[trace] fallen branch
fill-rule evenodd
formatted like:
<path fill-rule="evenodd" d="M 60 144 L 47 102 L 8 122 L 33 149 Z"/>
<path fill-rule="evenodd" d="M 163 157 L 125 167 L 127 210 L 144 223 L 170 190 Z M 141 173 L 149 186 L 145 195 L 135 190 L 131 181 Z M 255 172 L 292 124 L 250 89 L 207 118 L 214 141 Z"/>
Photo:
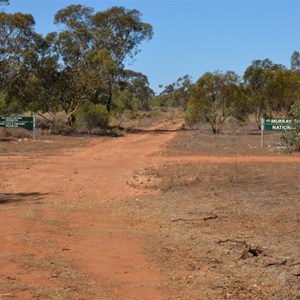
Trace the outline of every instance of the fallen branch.
<path fill-rule="evenodd" d="M 170 221 L 172 222 L 185 221 L 187 221 L 187 219 L 179 218 L 180 219 L 174 219 Z"/>
<path fill-rule="evenodd" d="M 252 254 L 252 256 L 257 256 L 264 251 L 258 246 L 251 245 L 249 244 L 245 241 L 229 239 L 225 239 L 227 240 L 220 240 L 217 242 L 218 244 L 230 242 L 240 244 L 246 247 L 242 254 L 240 258 L 240 259 L 244 259 L 247 258 L 248 253 Z"/>
<path fill-rule="evenodd" d="M 246 247 L 249 245 L 244 241 L 229 239 L 225 239 L 227 240 L 220 240 L 217 242 L 218 244 L 230 242 L 244 245 Z"/>
<path fill-rule="evenodd" d="M 215 214 L 211 214 L 213 215 L 203 218 L 204 222 L 205 221 L 213 219 L 217 219 L 215 218 L 219 217 Z"/>
<path fill-rule="evenodd" d="M 212 214 L 211 216 L 206 217 L 202 219 L 198 218 L 199 219 L 190 219 L 180 218 L 171 220 L 171 222 L 180 222 L 178 221 L 187 222 L 196 222 L 204 220 L 205 221 L 212 219 L 216 219 L 218 216 L 216 214 Z"/>
<path fill-rule="evenodd" d="M 286 258 L 285 260 L 284 260 L 280 262 L 275 262 L 266 264 L 265 267 L 274 266 L 278 266 L 285 265 L 287 262 Z"/>
<path fill-rule="evenodd" d="M 243 252 L 240 258 L 240 259 L 244 259 L 247 258 L 247 254 L 249 253 L 253 255 L 253 256 L 257 256 L 261 253 L 263 252 L 261 248 L 258 246 L 254 247 L 254 245 L 248 245 L 246 249 Z"/>
<path fill-rule="evenodd" d="M 181 218 L 177 219 L 171 220 L 171 222 L 176 222 L 180 221 L 187 222 L 198 222 L 203 220 L 201 219 L 188 219 Z"/>

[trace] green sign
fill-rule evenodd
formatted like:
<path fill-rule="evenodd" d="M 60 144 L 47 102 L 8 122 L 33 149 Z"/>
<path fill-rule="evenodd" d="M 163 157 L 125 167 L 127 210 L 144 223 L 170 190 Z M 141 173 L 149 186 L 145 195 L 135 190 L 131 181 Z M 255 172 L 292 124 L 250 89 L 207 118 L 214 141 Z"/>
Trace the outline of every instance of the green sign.
<path fill-rule="evenodd" d="M 300 121 L 299 120 L 283 118 L 265 118 L 267 119 L 263 119 L 263 130 L 268 131 L 288 131 L 295 130 L 295 128 L 294 124 L 296 123 L 300 123 Z"/>
<path fill-rule="evenodd" d="M 13 117 L 15 116 L 11 117 L 12 116 L 8 117 L 0 117 L 0 122 L 33 122 L 34 120 L 34 118 L 32 117 Z"/>
<path fill-rule="evenodd" d="M 22 122 L 0 122 L 0 127 L 13 128 L 25 128 L 30 129 L 34 127 L 33 123 L 26 122 L 28 123 Z"/>
<path fill-rule="evenodd" d="M 13 116 L 5 117 L 1 116 L 3 117 L 0 117 L 0 127 L 13 128 L 22 128 L 31 129 L 35 127 L 35 124 L 34 117 L 17 117 Z"/>

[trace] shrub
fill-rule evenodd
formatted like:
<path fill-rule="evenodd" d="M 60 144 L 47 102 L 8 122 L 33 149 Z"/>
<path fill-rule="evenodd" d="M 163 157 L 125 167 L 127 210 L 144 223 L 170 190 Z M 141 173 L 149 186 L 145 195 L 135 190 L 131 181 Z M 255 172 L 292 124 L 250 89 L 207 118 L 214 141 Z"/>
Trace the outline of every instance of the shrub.
<path fill-rule="evenodd" d="M 300 150 L 300 98 L 298 98 L 292 106 L 290 112 L 290 116 L 295 120 L 292 125 L 295 129 L 295 130 L 288 132 L 284 133 L 281 137 L 282 142 L 289 152 L 299 152 Z"/>
<path fill-rule="evenodd" d="M 101 104 L 85 103 L 87 104 L 82 105 L 79 109 L 76 116 L 76 124 L 77 126 L 86 127 L 89 132 L 92 129 L 97 127 L 102 128 L 108 128 L 109 116 L 109 114 L 105 106 Z"/>
<path fill-rule="evenodd" d="M 136 112 L 142 108 L 142 106 L 141 101 L 137 98 L 133 97 L 133 96 L 129 91 L 125 90 L 123 91 L 119 91 L 114 95 L 113 104 L 113 110 L 118 113 L 121 113 L 125 111 L 126 110 L 132 110 L 130 111 Z"/>
<path fill-rule="evenodd" d="M 0 115 L 9 115 L 18 113 L 22 113 L 23 111 L 23 110 L 20 106 L 16 101 L 13 101 L 7 102 L 6 98 L 4 94 L 0 92 Z"/>
<path fill-rule="evenodd" d="M 26 138 L 31 139 L 33 136 L 33 132 L 23 128 L 0 128 L 0 137 L 3 138 L 21 139 Z"/>

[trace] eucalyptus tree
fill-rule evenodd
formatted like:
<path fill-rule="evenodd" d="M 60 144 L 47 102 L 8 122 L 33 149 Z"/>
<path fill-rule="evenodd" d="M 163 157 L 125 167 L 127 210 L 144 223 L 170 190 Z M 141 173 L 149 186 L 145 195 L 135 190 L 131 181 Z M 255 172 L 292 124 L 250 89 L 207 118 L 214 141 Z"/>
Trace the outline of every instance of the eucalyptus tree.
<path fill-rule="evenodd" d="M 60 70 L 61 79 L 65 86 L 62 94 L 60 98 L 61 106 L 66 113 L 70 124 L 71 125 L 74 118 L 74 113 L 78 110 L 79 106 L 89 101 L 99 87 L 99 77 L 97 73 L 95 77 L 93 65 L 94 67 L 93 61 L 96 61 L 91 56 L 92 47 L 91 49 L 92 40 L 91 29 L 93 9 L 85 7 L 81 5 L 71 5 L 66 8 L 58 11 L 55 16 L 55 24 L 59 25 L 63 25 L 63 29 L 57 36 L 54 42 L 55 44 L 55 49 L 61 63 Z M 93 70 L 93 75 L 88 71 L 91 69 Z M 96 78 L 97 80 L 95 87 L 93 84 Z"/>
<path fill-rule="evenodd" d="M 10 4 L 9 3 L 9 0 L 0 0 L 0 7 L 6 5 Z"/>
<path fill-rule="evenodd" d="M 198 79 L 198 80 L 193 86 L 191 90 L 191 98 L 188 106 L 187 117 L 190 124 L 193 124 L 203 120 L 209 123 L 214 134 L 220 133 L 222 126 L 229 116 L 239 115 L 240 110 L 245 104 L 245 100 L 238 75 L 232 71 L 228 71 L 224 73 L 218 71 L 212 73 L 208 72 Z"/>
<path fill-rule="evenodd" d="M 154 98 L 154 91 L 150 88 L 148 78 L 147 76 L 141 73 L 130 70 L 123 70 L 120 74 L 117 79 L 118 85 L 118 90 L 122 91 L 126 91 L 131 99 L 135 99 L 134 102 L 138 102 L 139 109 L 148 110 L 149 106 L 150 99 Z M 128 103 L 128 107 L 130 110 L 130 103 Z M 134 103 L 135 105 L 138 103 Z"/>
<path fill-rule="evenodd" d="M 291 69 L 294 71 L 300 71 L 300 52 L 298 51 L 294 51 L 292 55 L 290 60 L 291 62 Z"/>
<path fill-rule="evenodd" d="M 32 46 L 36 34 L 34 30 L 35 21 L 32 15 L 28 14 L 16 13 L 12 14 L 1 12 L 0 15 L 0 88 L 2 91 L 7 89 L 10 85 L 11 81 L 20 73 L 23 63 L 24 59 L 24 55 L 28 49 Z"/>
<path fill-rule="evenodd" d="M 24 53 L 23 63 L 18 76 L 12 79 L 10 88 L 8 91 L 8 98 L 10 102 L 15 100 L 26 110 L 32 111 L 53 123 L 56 126 L 59 119 L 57 114 L 61 109 L 61 97 L 63 94 L 64 88 L 62 82 L 62 77 L 59 68 L 58 56 L 54 52 L 54 41 L 56 37 L 56 33 L 50 33 L 45 38 L 40 35 L 36 35 L 34 44 Z M 43 113 L 48 113 L 49 118 Z"/>
<path fill-rule="evenodd" d="M 145 40 L 150 40 L 153 35 L 153 30 L 151 25 L 141 21 L 142 15 L 138 10 L 134 9 L 130 10 L 123 7 L 117 7 L 116 6 L 101 12 L 97 12 L 93 17 L 93 26 L 94 24 L 93 32 L 95 39 L 96 47 L 107 49 L 111 55 L 112 60 L 116 62 L 118 66 L 122 67 L 126 58 L 130 58 L 133 59 L 139 52 L 139 45 Z"/>
<path fill-rule="evenodd" d="M 190 76 L 189 75 L 185 75 L 181 77 L 180 77 L 174 82 L 166 86 L 160 95 L 162 97 L 161 101 L 166 101 L 170 106 L 183 108 L 183 110 L 186 110 L 190 97 L 190 91 L 192 84 L 192 80 Z"/>
<path fill-rule="evenodd" d="M 284 70 L 285 68 L 284 66 L 279 64 L 274 64 L 270 59 L 266 59 L 262 60 L 254 60 L 244 73 L 243 78 L 246 85 L 249 100 L 252 104 L 252 108 L 255 115 L 256 124 L 260 129 L 260 118 L 268 114 L 272 109 L 270 106 L 270 102 L 267 95 L 266 91 L 268 83 L 271 79 L 273 75 L 276 70 Z"/>
<path fill-rule="evenodd" d="M 62 62 L 61 68 L 63 76 L 68 83 L 65 90 L 66 94 L 65 101 L 63 107 L 67 114 L 71 123 L 72 117 L 80 105 L 89 101 L 98 102 L 105 101 L 109 113 L 111 109 L 113 92 L 117 87 L 116 79 L 124 67 L 124 60 L 128 57 L 132 58 L 137 54 L 140 43 L 144 40 L 152 38 L 152 28 L 149 24 L 141 22 L 141 14 L 136 10 L 130 10 L 120 7 L 114 7 L 102 12 L 98 12 L 95 14 L 93 9 L 79 5 L 71 5 L 57 12 L 55 16 L 55 23 L 64 26 L 64 30 L 59 33 L 56 42 L 56 50 Z"/>
<path fill-rule="evenodd" d="M 277 69 L 272 71 L 266 84 L 265 95 L 268 111 L 266 111 L 268 117 L 270 117 L 276 114 L 287 116 L 290 110 L 296 99 L 300 98 L 300 72 L 295 72 L 291 70 L 285 69 Z"/>
<path fill-rule="evenodd" d="M 96 48 L 101 49 L 103 48 L 108 50 L 112 60 L 117 66 L 119 71 L 124 70 L 124 63 L 127 58 L 132 59 L 139 53 L 139 45 L 145 40 L 150 40 L 153 35 L 153 30 L 150 24 L 142 22 L 141 18 L 142 16 L 138 10 L 134 9 L 130 10 L 123 7 L 117 7 L 115 6 L 105 11 L 96 13 L 93 18 L 93 34 Z M 111 109 L 114 86 L 116 83 L 116 77 L 120 74 L 119 72 L 113 73 L 112 71 L 106 79 L 108 86 L 107 110 L 110 111 Z"/>
<path fill-rule="evenodd" d="M 181 77 L 180 77 L 174 82 L 165 86 L 163 90 L 153 101 L 161 106 L 168 107 L 168 106 L 173 107 L 179 107 L 186 111 L 190 97 L 190 93 L 192 85 L 192 80 L 190 76 L 189 75 L 185 75 Z M 162 87 L 164 86 L 159 86 Z"/>

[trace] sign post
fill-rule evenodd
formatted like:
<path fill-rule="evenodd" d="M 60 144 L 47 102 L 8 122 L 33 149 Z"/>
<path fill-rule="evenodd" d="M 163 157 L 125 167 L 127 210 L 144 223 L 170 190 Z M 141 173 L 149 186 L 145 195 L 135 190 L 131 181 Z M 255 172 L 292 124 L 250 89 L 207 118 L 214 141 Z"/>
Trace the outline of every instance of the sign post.
<path fill-rule="evenodd" d="M 19 128 L 32 129 L 33 131 L 33 138 L 35 141 L 36 131 L 36 124 L 35 117 L 18 117 L 14 116 L 8 117 L 1 116 L 0 119 L 0 127 L 11 128 Z"/>
<path fill-rule="evenodd" d="M 264 118 L 261 118 L 261 147 L 263 147 L 264 143 Z"/>
<path fill-rule="evenodd" d="M 300 123 L 300 120 L 288 118 L 261 118 L 261 147 L 263 147 L 264 137 L 264 131 L 290 131 L 295 130 L 295 128 L 294 124 L 296 123 Z"/>

